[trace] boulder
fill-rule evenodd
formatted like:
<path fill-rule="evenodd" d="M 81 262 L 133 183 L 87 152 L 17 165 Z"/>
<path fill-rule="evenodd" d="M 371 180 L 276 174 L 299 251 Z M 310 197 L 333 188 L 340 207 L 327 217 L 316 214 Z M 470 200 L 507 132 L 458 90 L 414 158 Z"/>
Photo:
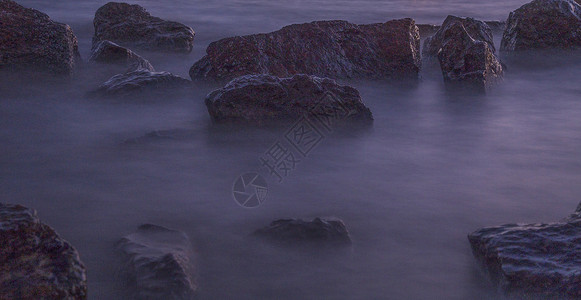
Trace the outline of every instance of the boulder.
<path fill-rule="evenodd" d="M 470 18 L 463 18 L 449 15 L 433 36 L 426 38 L 422 52 L 423 55 L 428 56 L 437 56 L 440 50 L 443 46 L 450 38 L 450 27 L 456 24 L 460 23 L 468 34 L 472 39 L 487 42 L 494 53 L 495 51 L 492 30 L 485 22 Z"/>
<path fill-rule="evenodd" d="M 31 69 L 35 71 L 44 71 L 51 74 L 68 75 L 72 73 L 80 58 L 77 39 L 72 30 L 68 25 L 52 21 L 49 16 L 37 10 L 26 8 L 10 0 L 0 0 L 0 69 Z"/>
<path fill-rule="evenodd" d="M 575 214 L 561 221 L 553 223 L 527 224 L 510 224 L 494 227 L 484 228 L 472 233 L 468 237 L 474 255 L 494 283 L 507 294 L 520 296 L 525 295 L 527 299 L 540 296 L 547 299 L 579 299 L 581 295 L 581 239 L 581 211 L 579 207 Z"/>
<path fill-rule="evenodd" d="M 255 231 L 253 235 L 270 241 L 278 243 L 295 245 L 308 244 L 322 244 L 345 245 L 351 245 L 352 242 L 348 231 L 343 221 L 337 219 L 331 220 L 316 218 L 311 221 L 305 221 L 301 219 L 282 219 L 273 221 L 270 225 Z"/>
<path fill-rule="evenodd" d="M 121 273 L 126 277 L 134 298 L 139 299 L 193 299 L 197 288 L 193 274 L 192 258 L 193 252 L 190 240 L 185 233 L 160 226 L 150 224 L 140 225 L 137 231 L 122 238 L 118 246 L 123 255 L 125 263 Z"/>
<path fill-rule="evenodd" d="M 507 21 L 507 25 L 502 38 L 500 49 L 503 51 L 514 51 L 534 49 L 561 48 L 577 48 L 581 46 L 581 5 L 572 0 L 535 0 L 510 13 Z"/>
<path fill-rule="evenodd" d="M 0 203 L 0 299 L 87 299 L 87 283 L 85 267 L 79 258 L 77 251 L 68 242 L 64 240 L 50 227 L 39 220 L 35 211 L 19 205 L 4 204 Z"/>
<path fill-rule="evenodd" d="M 168 92 L 182 88 L 187 87 L 191 85 L 191 81 L 168 72 L 153 72 L 143 69 L 133 71 L 116 75 L 112 77 L 104 83 L 97 89 L 90 94 L 96 96 L 117 96 L 142 95 L 146 92 Z"/>
<path fill-rule="evenodd" d="M 294 120 L 306 114 L 329 119 L 334 122 L 347 121 L 372 121 L 371 111 L 364 105 L 358 91 L 352 87 L 340 85 L 333 80 L 326 78 L 321 78 L 310 75 L 299 74 L 288 78 L 280 78 L 269 75 L 246 75 L 233 80 L 223 87 L 210 93 L 205 100 L 210 115 L 214 121 L 222 123 L 237 122 L 260 123 L 264 121 L 272 121 L 289 119 Z"/>
<path fill-rule="evenodd" d="M 419 32 L 413 19 L 399 19 L 377 24 L 357 25 L 342 21 L 321 21 L 287 26 L 275 32 L 227 38 L 211 43 L 206 50 L 207 55 L 193 65 L 190 70 L 190 75 L 193 80 L 208 78 L 224 82 L 243 75 L 256 74 L 268 74 L 280 77 L 287 77 L 297 74 L 305 74 L 335 78 L 417 79 L 421 62 Z"/>
<path fill-rule="evenodd" d="M 190 27 L 176 22 L 168 21 L 153 16 L 142 7 L 138 5 L 132 5 L 124 3 L 109 2 L 97 10 L 94 19 L 94 25 L 95 31 L 93 39 L 94 44 L 103 40 L 108 40 L 124 46 L 128 46 L 153 51 L 175 52 L 188 53 L 192 51 L 195 33 Z"/>
<path fill-rule="evenodd" d="M 124 68 L 128 72 L 142 69 L 154 72 L 154 67 L 150 64 L 151 63 L 129 49 L 120 46 L 110 41 L 100 41 L 93 46 L 89 60 L 91 62 L 119 65 Z"/>

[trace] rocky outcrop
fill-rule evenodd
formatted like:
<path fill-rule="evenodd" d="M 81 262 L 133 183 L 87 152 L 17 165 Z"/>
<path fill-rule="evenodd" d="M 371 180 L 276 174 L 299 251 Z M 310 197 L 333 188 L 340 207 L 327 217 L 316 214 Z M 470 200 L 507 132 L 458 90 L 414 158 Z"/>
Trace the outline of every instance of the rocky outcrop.
<path fill-rule="evenodd" d="M 123 274 L 127 279 L 135 299 L 193 299 L 197 288 L 193 274 L 192 258 L 193 252 L 190 240 L 185 233 L 156 225 L 146 224 L 140 226 L 137 231 L 124 237 L 118 245 L 125 259 Z"/>
<path fill-rule="evenodd" d="M 80 58 L 77 39 L 69 25 L 53 22 L 48 15 L 33 9 L 25 8 L 13 1 L 7 0 L 0 0 L 0 69 L 30 69 L 36 71 L 46 71 L 52 74 L 67 75 L 72 73 Z"/>
<path fill-rule="evenodd" d="M 493 282 L 508 294 L 521 295 L 526 295 L 530 298 L 534 296 L 542 296 L 548 299 L 579 299 L 581 295 L 581 261 L 581 245 L 580 241 L 581 233 L 581 210 L 579 207 L 574 215 L 557 223 L 525 224 L 511 224 L 480 229 L 468 236 L 474 255 L 487 272 Z"/>
<path fill-rule="evenodd" d="M 244 75 L 255 74 L 268 74 L 280 77 L 287 77 L 296 74 L 305 74 L 335 78 L 379 78 L 402 79 L 417 78 L 421 63 L 419 33 L 413 19 L 400 19 L 378 24 L 357 25 L 342 21 L 322 21 L 287 26 L 275 32 L 228 38 L 211 43 L 206 50 L 207 55 L 193 65 L 189 72 L 192 80 L 208 78 L 225 81 Z"/>
<path fill-rule="evenodd" d="M 301 219 L 282 219 L 274 221 L 269 225 L 261 229 L 256 230 L 252 235 L 271 241 L 284 244 L 298 245 L 305 244 L 320 244 L 343 245 L 351 245 L 351 239 L 348 231 L 345 225 L 342 221 L 337 219 L 331 220 L 316 218 L 311 221 L 305 221 Z"/>
<path fill-rule="evenodd" d="M 146 92 L 166 92 L 190 86 L 192 82 L 188 80 L 168 72 L 153 72 L 142 69 L 138 70 L 116 75 L 111 78 L 90 94 L 93 96 L 117 96 L 142 95 Z"/>
<path fill-rule="evenodd" d="M 119 65 L 128 72 L 142 69 L 154 72 L 154 67 L 150 64 L 151 63 L 129 49 L 120 46 L 110 41 L 100 41 L 93 46 L 89 60 L 91 62 Z"/>
<path fill-rule="evenodd" d="M 50 227 L 39 220 L 35 211 L 19 205 L 0 204 L 0 299 L 87 299 L 87 286 L 85 268 L 80 260 L 77 252 L 69 243 L 64 240 Z"/>
<path fill-rule="evenodd" d="M 206 99 L 206 104 L 210 115 L 215 122 L 238 122 L 259 123 L 265 121 L 272 121 L 289 119 L 294 120 L 306 114 L 329 118 L 333 118 L 333 122 L 350 121 L 372 121 L 371 111 L 364 105 L 358 91 L 352 87 L 339 85 L 334 80 L 307 75 L 297 75 L 287 78 L 280 78 L 269 75 L 246 75 L 233 80 L 221 89 L 211 92 Z"/>
<path fill-rule="evenodd" d="M 458 23 L 462 25 L 467 33 L 472 39 L 487 42 L 494 53 L 495 50 L 492 31 L 486 23 L 472 18 L 463 18 L 449 15 L 433 36 L 427 38 L 424 42 L 424 46 L 422 52 L 423 55 L 430 56 L 437 56 L 444 44 L 451 39 L 450 34 L 450 27 Z"/>
<path fill-rule="evenodd" d="M 500 47 L 501 51 L 513 51 L 533 49 L 558 48 L 577 48 L 581 47 L 581 5 L 572 0 L 535 0 L 510 13 Z"/>
<path fill-rule="evenodd" d="M 431 36 L 437 32 L 441 27 L 440 25 L 426 24 L 417 24 L 418 27 L 420 32 L 420 36 L 423 38 L 426 38 Z M 485 24 L 490 28 L 493 33 L 502 33 L 504 30 L 506 26 L 506 22 L 502 21 L 484 21 Z M 422 52 L 422 54 L 426 54 L 424 53 Z"/>
<path fill-rule="evenodd" d="M 195 33 L 191 28 L 182 24 L 175 22 L 163 20 L 153 16 L 142 7 L 138 5 L 132 5 L 124 3 L 109 2 L 97 10 L 94 19 L 94 25 L 95 31 L 93 39 L 94 44 L 103 40 L 108 40 L 117 43 L 121 45 L 154 51 L 162 51 L 188 53 L 192 50 Z"/>

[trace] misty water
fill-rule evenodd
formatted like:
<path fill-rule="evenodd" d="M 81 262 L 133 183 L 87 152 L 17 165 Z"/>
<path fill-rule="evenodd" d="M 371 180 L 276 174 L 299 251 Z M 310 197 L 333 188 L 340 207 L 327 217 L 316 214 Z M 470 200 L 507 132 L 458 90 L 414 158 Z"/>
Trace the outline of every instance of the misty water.
<path fill-rule="evenodd" d="M 341 81 L 357 88 L 376 118 L 371 129 L 332 132 L 280 183 L 270 176 L 267 202 L 255 209 L 243 209 L 232 200 L 232 182 L 243 172 L 261 170 L 259 157 L 284 134 L 286 128 L 223 128 L 212 124 L 203 101 L 206 94 L 219 85 L 199 85 L 187 94 L 140 101 L 107 101 L 85 97 L 85 92 L 98 86 L 110 75 L 86 65 L 70 82 L 52 81 L 33 82 L 3 78 L 0 94 L 0 189 L 3 202 L 19 203 L 36 209 L 40 217 L 77 248 L 87 270 L 90 299 L 125 299 L 127 289 L 116 276 L 120 267 L 115 242 L 145 222 L 182 230 L 189 235 L 196 250 L 195 262 L 201 299 L 496 299 L 500 297 L 475 263 L 465 235 L 481 227 L 518 222 L 546 222 L 560 220 L 575 209 L 581 193 L 581 56 L 577 53 L 533 53 L 511 58 L 500 53 L 507 67 L 504 81 L 485 96 L 446 92 L 438 64 L 425 59 L 419 83 L 413 86 L 377 81 Z M 208 1 L 137 1 L 154 15 L 189 25 L 196 31 L 194 51 L 188 55 L 159 54 L 136 51 L 149 59 L 156 68 L 186 77 L 190 66 L 203 55 L 209 42 L 228 36 L 272 31 L 288 24 L 327 19 L 343 19 L 357 23 L 383 22 L 393 18 L 412 17 L 419 23 L 440 24 L 449 13 L 487 20 L 502 20 L 526 1 L 368 1 L 293 0 L 287 1 L 240 0 Z M 353 248 L 348 252 L 287 250 L 247 239 L 248 234 L 278 218 L 299 217 L 309 219 L 317 216 L 342 218 L 353 238 Z M 94 11 L 106 1 L 23 1 L 19 3 L 45 12 L 57 21 L 70 24 L 78 37 L 83 59 L 89 56 Z M 157 130 L 166 136 L 146 135 Z M 501 38 L 495 35 L 497 49 Z"/>

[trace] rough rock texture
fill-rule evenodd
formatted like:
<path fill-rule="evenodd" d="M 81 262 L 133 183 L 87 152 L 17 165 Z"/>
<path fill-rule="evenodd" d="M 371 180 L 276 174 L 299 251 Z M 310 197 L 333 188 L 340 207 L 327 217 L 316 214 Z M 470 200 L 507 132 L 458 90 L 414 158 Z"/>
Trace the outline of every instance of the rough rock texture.
<path fill-rule="evenodd" d="M 495 52 L 492 31 L 486 23 L 472 18 L 462 18 L 449 15 L 433 36 L 427 38 L 424 42 L 424 46 L 422 52 L 423 55 L 430 56 L 438 56 L 439 51 L 450 38 L 450 27 L 458 23 L 462 24 L 466 32 L 475 40 L 487 42 L 494 53 Z"/>
<path fill-rule="evenodd" d="M 170 73 L 168 72 L 153 72 L 143 69 L 138 70 L 116 75 L 112 77 L 104 83 L 96 90 L 91 94 L 98 96 L 124 96 L 132 94 L 136 95 L 144 92 L 167 91 L 189 86 L 191 85 L 191 81 Z"/>
<path fill-rule="evenodd" d="M 155 71 L 153 66 L 148 61 L 132 51 L 126 48 L 109 41 L 100 41 L 93 46 L 89 60 L 91 62 L 111 64 L 119 65 L 125 68 L 127 72 L 133 71 L 141 69 L 153 72 Z"/>
<path fill-rule="evenodd" d="M 316 218 L 311 221 L 306 221 L 299 219 L 284 219 L 273 221 L 270 225 L 255 231 L 252 235 L 276 242 L 293 244 L 314 243 L 323 243 L 345 245 L 351 245 L 351 238 L 344 223 L 340 220 L 329 220 Z"/>
<path fill-rule="evenodd" d="M 572 0 L 535 0 L 510 13 L 502 40 L 500 49 L 503 51 L 514 51 L 532 49 L 555 48 L 576 48 L 581 47 L 581 5 Z"/>
<path fill-rule="evenodd" d="M 480 229 L 468 236 L 474 255 L 487 272 L 494 283 L 509 294 L 524 296 L 528 299 L 531 297 L 542 296 L 548 299 L 580 299 L 581 292 L 581 208 L 577 207 L 577 212 L 568 218 L 556 223 L 542 224 L 510 224 Z"/>
<path fill-rule="evenodd" d="M 423 38 L 429 37 L 436 33 L 441 27 L 440 25 L 426 24 L 417 24 L 418 27 L 420 32 L 420 36 Z M 493 33 L 502 33 L 504 30 L 506 26 L 506 22 L 502 21 L 484 21 L 485 24 L 491 29 Z M 422 54 L 426 54 L 424 53 L 422 52 Z"/>
<path fill-rule="evenodd" d="M 241 75 L 256 74 L 268 74 L 286 78 L 295 74 L 305 74 L 335 78 L 417 78 L 421 63 L 419 33 L 413 19 L 399 19 L 377 24 L 357 25 L 342 21 L 321 21 L 303 24 L 290 25 L 272 33 L 233 37 L 224 39 L 211 43 L 206 50 L 207 55 L 193 65 L 189 72 L 192 79 L 212 78 L 218 80 L 230 80 Z"/>
<path fill-rule="evenodd" d="M 87 286 L 85 268 L 79 258 L 77 251 L 67 242 L 60 237 L 52 228 L 40 222 L 35 211 L 19 205 L 0 204 L 0 299 L 87 299 Z"/>
<path fill-rule="evenodd" d="M 29 69 L 48 72 L 54 74 L 63 74 L 67 75 L 73 72 L 75 65 L 80 59 L 77 39 L 72 30 L 68 25 L 52 21 L 49 16 L 37 10 L 25 8 L 10 0 L 0 0 L 0 70 L 5 68 L 18 69 Z"/>
<path fill-rule="evenodd" d="M 206 99 L 206 104 L 210 115 L 215 122 L 252 122 L 273 121 L 283 119 L 290 119 L 294 120 L 308 113 L 318 116 L 332 118 L 334 122 L 347 121 L 372 121 L 372 113 L 363 103 L 358 91 L 352 87 L 339 85 L 334 80 L 301 74 L 288 78 L 280 78 L 269 75 L 251 75 L 243 76 L 233 80 L 221 89 L 211 92 Z"/>
<path fill-rule="evenodd" d="M 193 274 L 192 258 L 193 252 L 190 241 L 185 233 L 156 225 L 146 224 L 140 226 L 137 231 L 124 237 L 118 245 L 126 260 L 123 271 L 129 282 L 135 299 L 191 299 L 195 296 L 196 286 Z"/>
<path fill-rule="evenodd" d="M 109 2 L 97 10 L 94 20 L 95 33 L 93 39 L 93 43 L 103 40 L 108 40 L 126 46 L 136 47 L 153 51 L 163 51 L 188 53 L 192 50 L 195 33 L 192 28 L 176 22 L 167 21 L 151 16 L 142 6 L 123 3 Z"/>

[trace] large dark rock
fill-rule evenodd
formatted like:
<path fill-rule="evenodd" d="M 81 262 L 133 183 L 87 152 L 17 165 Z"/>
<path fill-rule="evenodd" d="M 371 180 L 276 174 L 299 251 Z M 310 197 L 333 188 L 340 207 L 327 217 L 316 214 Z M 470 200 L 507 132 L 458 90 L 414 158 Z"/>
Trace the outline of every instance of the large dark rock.
<path fill-rule="evenodd" d="M 89 61 L 99 63 L 118 65 L 124 68 L 128 72 L 142 69 L 154 72 L 154 67 L 150 64 L 151 63 L 129 49 L 120 46 L 110 41 L 101 41 L 96 43 L 93 47 Z"/>
<path fill-rule="evenodd" d="M 268 74 L 280 77 L 287 77 L 296 74 L 305 74 L 335 78 L 417 78 L 421 63 L 419 33 L 413 19 L 401 19 L 378 24 L 357 25 L 342 21 L 322 21 L 287 26 L 275 32 L 228 38 L 211 43 L 206 50 L 207 55 L 193 65 L 189 72 L 192 79 L 212 78 L 218 80 L 230 80 L 241 75 L 256 74 Z"/>
<path fill-rule="evenodd" d="M 305 221 L 301 219 L 282 219 L 274 221 L 269 225 L 263 228 L 256 230 L 252 235 L 268 240 L 279 243 L 296 245 L 305 244 L 320 244 L 351 245 L 351 239 L 348 231 L 344 223 L 340 220 L 331 220 L 316 218 L 311 221 Z"/>
<path fill-rule="evenodd" d="M 450 40 L 450 27 L 456 24 L 460 23 L 471 38 L 475 40 L 487 42 L 494 53 L 495 51 L 492 30 L 485 22 L 470 18 L 463 18 L 449 15 L 433 36 L 427 38 L 425 39 L 422 54 L 428 56 L 437 56 L 440 50 L 447 41 Z"/>
<path fill-rule="evenodd" d="M 152 16 L 142 6 L 123 3 L 109 2 L 98 9 L 95 15 L 94 20 L 95 34 L 94 32 L 93 43 L 103 40 L 107 40 L 112 41 L 121 45 L 156 51 L 163 51 L 188 53 L 192 50 L 195 33 L 192 28 L 176 22 L 168 21 Z"/>
<path fill-rule="evenodd" d="M 510 13 L 500 47 L 501 51 L 513 51 L 533 49 L 556 48 L 576 48 L 581 47 L 581 5 L 572 0 L 535 0 Z"/>
<path fill-rule="evenodd" d="M 0 0 L 0 69 L 31 69 L 37 71 L 47 71 L 53 74 L 71 74 L 80 59 L 77 39 L 72 30 L 68 25 L 55 22 L 50 19 L 48 15 L 36 10 L 22 7 L 14 1 L 6 0 Z"/>
<path fill-rule="evenodd" d="M 39 220 L 35 211 L 19 205 L 0 204 L 0 299 L 87 299 L 87 286 L 85 268 L 80 260 L 77 252 L 69 243 L 64 240 L 50 227 Z"/>
<path fill-rule="evenodd" d="M 347 121 L 372 121 L 371 111 L 364 105 L 358 91 L 352 87 L 339 85 L 334 80 L 301 74 L 288 78 L 280 78 L 269 75 L 251 75 L 243 76 L 233 80 L 224 87 L 209 94 L 206 99 L 206 104 L 210 115 L 215 122 L 240 122 L 259 123 L 265 121 L 272 121 L 289 119 L 294 120 L 306 114 L 332 118 L 334 122 Z"/>
<path fill-rule="evenodd" d="M 119 248 L 122 252 L 125 260 L 123 275 L 127 277 L 134 298 L 139 299 L 191 299 L 195 296 L 196 286 L 192 260 L 193 252 L 190 240 L 185 233 L 156 225 L 146 224 L 140 226 L 137 231 L 124 237 L 119 243 Z"/>
<path fill-rule="evenodd" d="M 158 92 L 158 93 L 167 92 L 190 86 L 191 85 L 191 81 L 168 72 L 153 72 L 143 69 L 133 71 L 116 75 L 112 77 L 97 89 L 90 94 L 94 96 L 117 96 L 142 95 L 147 92 L 147 93 Z"/>
<path fill-rule="evenodd" d="M 494 227 L 484 228 L 472 233 L 468 236 L 474 255 L 489 275 L 492 281 L 508 294 L 530 297 L 542 296 L 548 299 L 581 299 L 581 211 L 579 207 L 575 214 L 559 222 L 554 223 L 528 224 L 510 224 Z"/>

